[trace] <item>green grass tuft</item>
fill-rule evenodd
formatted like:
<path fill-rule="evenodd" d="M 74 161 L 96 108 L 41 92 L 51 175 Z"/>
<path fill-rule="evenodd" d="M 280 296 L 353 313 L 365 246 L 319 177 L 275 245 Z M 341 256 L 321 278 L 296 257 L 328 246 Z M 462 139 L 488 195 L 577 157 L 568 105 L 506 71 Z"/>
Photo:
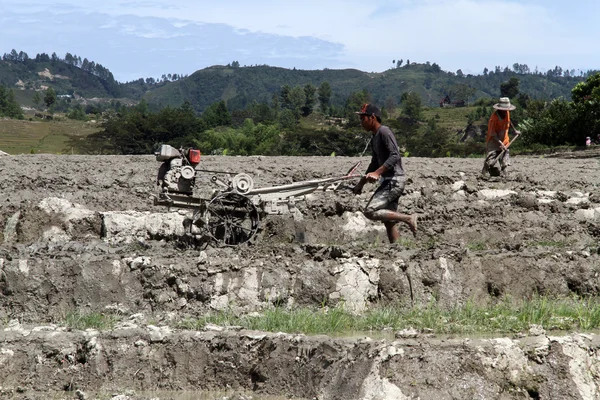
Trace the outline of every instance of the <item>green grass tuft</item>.
<path fill-rule="evenodd" d="M 540 325 L 548 330 L 591 330 L 600 328 L 600 299 L 596 297 L 588 298 L 568 298 L 554 299 L 543 296 L 537 296 L 531 299 L 520 302 L 514 302 L 507 298 L 498 303 L 485 305 L 478 302 L 470 301 L 463 305 L 448 309 L 442 308 L 434 301 L 424 305 L 409 307 L 401 305 L 377 306 L 360 315 L 354 315 L 344 310 L 343 306 L 333 307 L 286 309 L 282 307 L 274 307 L 259 315 L 247 316 L 238 316 L 230 311 L 223 311 L 194 319 L 183 321 L 178 327 L 190 329 L 201 329 L 208 323 L 224 326 L 240 326 L 247 329 L 275 332 L 339 335 L 354 332 L 364 332 L 413 328 L 419 330 L 430 330 L 438 334 L 501 334 L 527 331 L 532 324 Z"/>
<path fill-rule="evenodd" d="M 120 318 L 114 315 L 99 313 L 91 313 L 69 312 L 65 316 L 62 325 L 74 330 L 83 330 L 91 328 L 101 330 L 108 330 L 113 328 L 120 319 Z"/>

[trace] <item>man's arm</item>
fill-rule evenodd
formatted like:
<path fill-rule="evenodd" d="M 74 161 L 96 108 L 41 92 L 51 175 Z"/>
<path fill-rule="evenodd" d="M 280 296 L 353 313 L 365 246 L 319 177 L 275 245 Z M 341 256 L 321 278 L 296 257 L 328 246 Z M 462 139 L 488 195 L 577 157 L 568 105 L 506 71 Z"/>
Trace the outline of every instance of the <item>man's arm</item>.
<path fill-rule="evenodd" d="M 376 156 L 373 154 L 369 165 L 366 170 L 365 175 L 363 175 L 359 181 L 352 190 L 355 194 L 361 194 L 364 186 L 367 182 L 367 177 L 369 173 L 371 173 L 376 170 L 378 165 Z"/>
<path fill-rule="evenodd" d="M 516 129 L 512 123 L 512 120 L 510 124 L 510 125 L 512 128 L 515 134 L 515 136 L 519 136 L 521 133 L 520 131 Z"/>
<path fill-rule="evenodd" d="M 400 158 L 399 150 L 392 137 L 393 134 L 391 130 L 386 130 L 381 132 L 382 144 L 386 149 L 388 153 L 388 158 L 384 161 L 383 165 L 379 166 L 375 171 L 366 175 L 367 180 L 372 181 L 377 181 L 382 174 L 389 170 L 393 169 L 395 165 Z"/>
<path fill-rule="evenodd" d="M 503 134 L 504 131 L 495 131 L 493 137 L 492 135 L 492 140 L 494 140 L 501 150 L 504 151 L 506 148 L 501 137 L 505 136 Z"/>
<path fill-rule="evenodd" d="M 370 182 L 374 182 L 378 180 L 379 180 L 380 176 L 384 173 L 389 169 L 386 165 L 387 164 L 383 164 L 376 170 L 367 174 L 366 173 L 365 179 Z"/>

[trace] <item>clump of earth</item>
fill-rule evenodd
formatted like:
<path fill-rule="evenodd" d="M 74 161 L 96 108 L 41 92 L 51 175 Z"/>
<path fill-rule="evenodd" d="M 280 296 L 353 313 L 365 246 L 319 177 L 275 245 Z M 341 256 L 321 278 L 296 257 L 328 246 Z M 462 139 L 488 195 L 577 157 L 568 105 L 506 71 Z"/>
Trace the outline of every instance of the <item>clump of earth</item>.
<path fill-rule="evenodd" d="M 184 239 L 183 221 L 191 212 L 153 205 L 159 163 L 151 156 L 87 156 L 25 155 L 0 157 L 0 348 L 0 398 L 100 398 L 117 394 L 123 398 L 160 398 L 147 392 L 191 393 L 227 389 L 238 391 L 240 396 L 316 399 L 450 399 L 467 398 L 504 399 L 600 399 L 600 340 L 594 333 L 576 332 L 554 336 L 535 326 L 519 337 L 470 338 L 460 337 L 443 338 L 421 332 L 406 332 L 387 339 L 310 336 L 292 333 L 269 333 L 214 326 L 198 331 L 173 328 L 172 322 L 224 309 L 241 314 L 259 313 L 272 305 L 345 307 L 357 315 L 378 304 L 435 304 L 450 308 L 471 301 L 486 305 L 505 298 L 524 299 L 537 295 L 568 296 L 594 296 L 599 293 L 600 173 L 598 158 L 514 157 L 508 178 L 481 178 L 482 159 L 404 159 L 408 180 L 399 211 L 420 214 L 417 238 L 401 226 L 402 241 L 389 245 L 382 225 L 365 219 L 361 212 L 375 186 L 356 197 L 346 187 L 334 192 L 315 192 L 297 204 L 298 213 L 262 218 L 257 236 L 249 243 L 237 247 L 199 246 Z M 366 168 L 370 158 L 320 157 L 206 157 L 202 158 L 200 169 L 252 175 L 255 188 L 344 175 L 357 160 Z M 114 313 L 123 321 L 108 331 L 65 329 L 58 322 L 72 311 Z M 205 194 L 214 191 L 208 171 L 196 183 Z"/>

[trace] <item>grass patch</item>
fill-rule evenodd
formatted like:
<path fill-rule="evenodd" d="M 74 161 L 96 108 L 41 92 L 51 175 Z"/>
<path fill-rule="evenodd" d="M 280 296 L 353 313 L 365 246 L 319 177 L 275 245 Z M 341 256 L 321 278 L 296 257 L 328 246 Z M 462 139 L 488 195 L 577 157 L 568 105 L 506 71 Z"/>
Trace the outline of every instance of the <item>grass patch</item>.
<path fill-rule="evenodd" d="M 566 241 L 545 240 L 541 240 L 539 241 L 531 242 L 531 245 L 535 247 L 545 247 L 560 248 L 564 248 L 568 247 L 570 243 Z"/>
<path fill-rule="evenodd" d="M 401 237 L 395 242 L 399 245 L 405 248 L 412 249 L 417 248 L 418 246 L 414 239 L 403 237 Z"/>
<path fill-rule="evenodd" d="M 259 315 L 247 316 L 237 316 L 229 310 L 206 315 L 198 319 L 185 320 L 177 327 L 189 329 L 201 329 L 209 323 L 224 326 L 239 326 L 248 329 L 276 332 L 315 334 L 341 334 L 351 332 L 379 331 L 385 329 L 397 330 L 411 328 L 422 330 L 429 329 L 438 334 L 511 333 L 527 331 L 532 323 L 540 325 L 549 330 L 590 330 L 600 328 L 600 299 L 595 297 L 583 299 L 573 298 L 557 299 L 537 296 L 532 299 L 516 303 L 508 299 L 493 305 L 483 305 L 479 303 L 470 302 L 452 309 L 442 309 L 434 302 L 419 307 L 383 306 L 376 307 L 358 316 L 346 312 L 342 307 L 300 308 L 289 310 L 282 307 L 274 307 Z"/>
<path fill-rule="evenodd" d="M 373 240 L 373 242 L 369 243 L 368 246 L 370 248 L 376 249 L 380 248 L 383 244 L 382 238 L 378 235 L 376 235 Z"/>
<path fill-rule="evenodd" d="M 472 251 L 476 251 L 487 250 L 488 248 L 488 246 L 486 242 L 484 241 L 475 241 L 473 242 L 467 243 L 466 247 L 470 250 Z"/>
<path fill-rule="evenodd" d="M 468 106 L 470 107 L 439 107 L 423 108 L 423 119 L 428 120 L 434 118 L 437 122 L 437 127 L 448 129 L 454 132 L 463 129 L 467 126 L 468 118 L 467 116 L 477 109 L 479 107 Z M 481 121 L 476 121 L 476 123 L 488 123 L 482 119 Z"/>
<path fill-rule="evenodd" d="M 108 330 L 113 328 L 120 319 L 118 316 L 114 315 L 99 313 L 91 313 L 69 312 L 65 316 L 61 324 L 73 330 L 83 330 L 91 328 L 101 330 Z"/>
<path fill-rule="evenodd" d="M 0 119 L 0 150 L 13 155 L 18 154 L 44 153 L 53 154 L 71 154 L 72 149 L 68 148 L 68 142 L 71 137 L 85 137 L 102 129 L 96 124 L 91 124 L 64 118 L 50 121 L 28 120 Z"/>

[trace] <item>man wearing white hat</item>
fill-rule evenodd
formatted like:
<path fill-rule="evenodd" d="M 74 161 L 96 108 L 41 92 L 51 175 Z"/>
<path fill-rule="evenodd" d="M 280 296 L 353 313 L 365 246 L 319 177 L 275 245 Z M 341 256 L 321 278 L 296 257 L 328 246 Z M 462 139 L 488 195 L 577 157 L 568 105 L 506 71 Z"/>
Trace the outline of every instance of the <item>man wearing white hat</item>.
<path fill-rule="evenodd" d="M 516 107 L 510 103 L 510 99 L 506 97 L 502 97 L 493 107 L 495 111 L 492 115 L 488 123 L 488 130 L 486 138 L 486 158 L 482 173 L 488 173 L 493 176 L 506 175 L 506 167 L 510 165 L 510 161 L 508 149 L 510 142 L 508 134 L 509 130 L 512 125 L 510 119 L 510 111 L 515 109 Z M 512 126 L 517 136 L 521 133 Z M 496 165 L 499 161 L 500 170 Z"/>

